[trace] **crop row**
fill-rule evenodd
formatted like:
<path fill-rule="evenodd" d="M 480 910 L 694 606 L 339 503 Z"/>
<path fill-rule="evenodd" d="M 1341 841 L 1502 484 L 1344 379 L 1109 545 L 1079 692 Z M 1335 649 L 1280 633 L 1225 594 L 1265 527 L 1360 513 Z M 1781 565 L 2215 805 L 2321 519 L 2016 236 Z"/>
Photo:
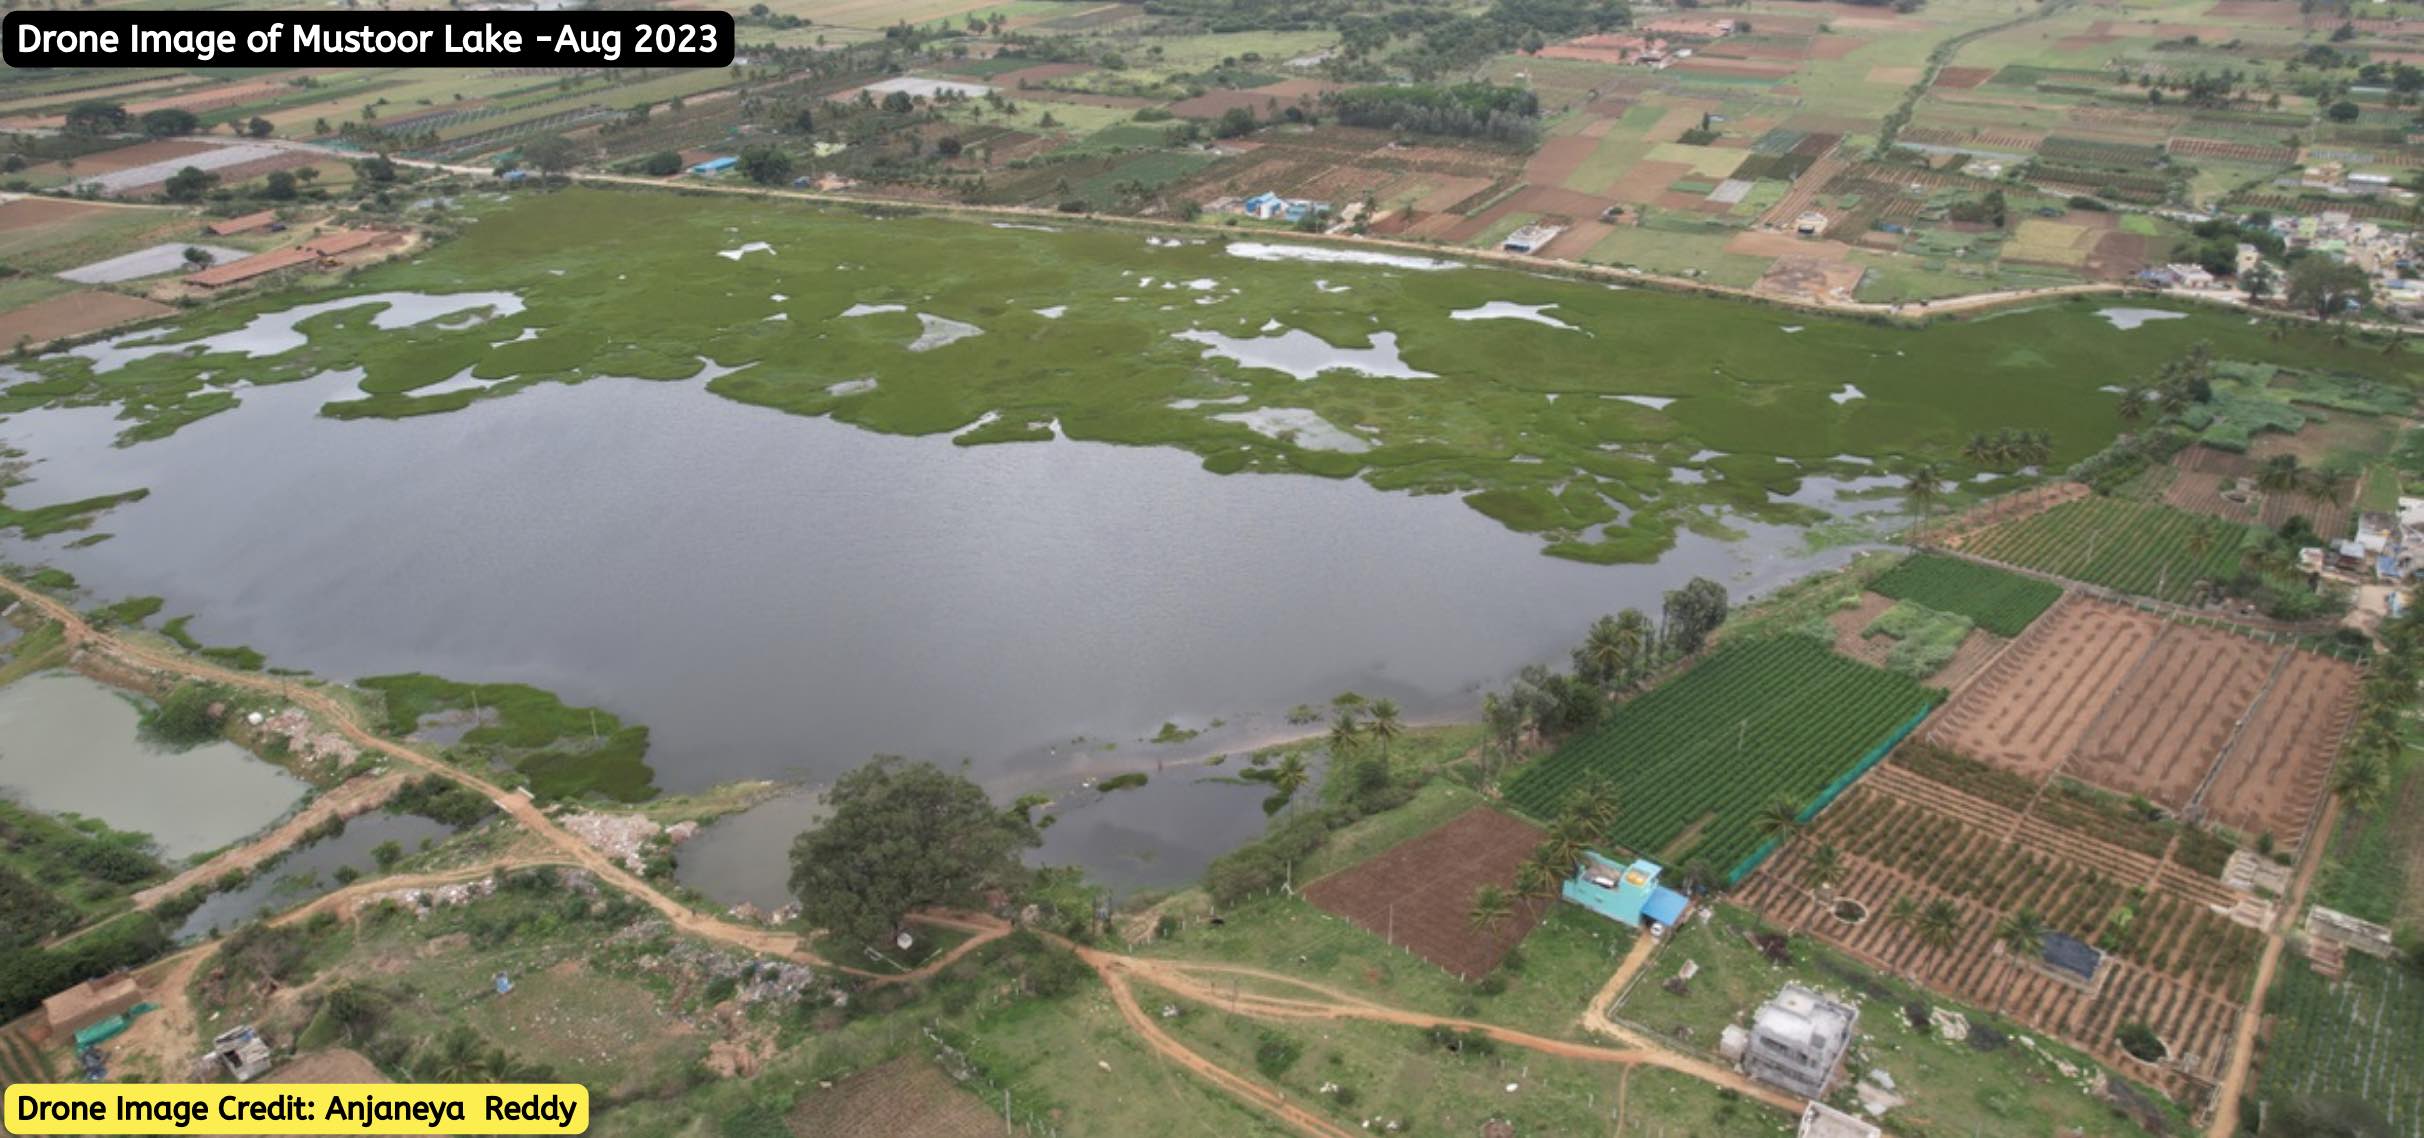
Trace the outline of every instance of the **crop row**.
<path fill-rule="evenodd" d="M 2424 979 L 2372 958 L 2351 953 L 2342 980 L 2330 982 L 2295 960 L 2287 963 L 2266 1007 L 2276 1023 L 2264 1054 L 2260 1093 L 2270 1109 L 2279 1109 L 2302 1097 L 2333 1094 L 2348 1096 L 2376 1106 L 2392 1124 L 2391 1133 L 2409 1138 L 2424 1138 Z"/>
<path fill-rule="evenodd" d="M 2246 528 L 2163 506 L 2097 496 L 2065 503 L 2039 514 L 1990 528 L 1968 538 L 1964 548 L 1985 557 L 2122 591 L 2173 601 L 2185 601 L 2200 579 L 2223 580 L 2235 575 Z M 2200 530 L 2204 531 L 2204 552 L 2192 549 Z"/>
<path fill-rule="evenodd" d="M 1507 792 L 1513 805 L 1539 818 L 1553 817 L 1569 796 L 1594 783 L 1614 783 L 1621 806 L 1612 830 L 1616 841 L 1634 850 L 1683 860 L 1699 858 L 1722 870 L 1749 854 L 1761 840 L 1753 823 L 1762 806 L 1779 800 L 1808 801 L 1938 695 L 1910 679 L 1848 660 L 1808 637 L 1784 636 L 1731 644 L 1674 679 L 1614 709 L 1593 732 L 1577 737 L 1514 777 Z M 1697 827 L 1700 832 L 1687 849 L 1670 851 L 1666 848 Z"/>
<path fill-rule="evenodd" d="M 1987 631 L 2007 638 L 2019 635 L 2031 622 L 2059 599 L 2063 590 L 2056 584 L 1943 555 L 1924 554 L 1909 559 L 1876 578 L 1869 588 L 1885 597 L 1912 601 L 1936 610 L 1965 616 Z"/>

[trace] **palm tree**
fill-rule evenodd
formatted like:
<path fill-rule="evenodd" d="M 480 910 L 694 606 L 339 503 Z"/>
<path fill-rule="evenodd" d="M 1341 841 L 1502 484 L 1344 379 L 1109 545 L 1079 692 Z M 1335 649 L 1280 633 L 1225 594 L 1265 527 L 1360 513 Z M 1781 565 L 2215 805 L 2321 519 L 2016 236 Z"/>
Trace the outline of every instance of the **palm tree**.
<path fill-rule="evenodd" d="M 2334 773 L 2332 789 L 2345 808 L 2360 813 L 2371 813 L 2379 808 L 2386 794 L 2388 782 L 2387 773 L 2378 755 L 2370 752 L 2357 752 L 2346 757 Z"/>
<path fill-rule="evenodd" d="M 2353 480 L 2353 475 L 2347 470 L 2334 467 L 2314 467 L 2304 473 L 2305 492 L 2315 498 L 2328 501 L 2337 500 L 2345 491 Z"/>
<path fill-rule="evenodd" d="M 1907 474 L 1904 489 L 1907 498 L 1920 519 L 1919 529 L 1923 529 L 1928 513 L 1943 493 L 1944 485 L 1939 470 L 1934 464 L 1920 464 Z"/>
<path fill-rule="evenodd" d="M 1488 934 L 1507 919 L 1512 910 L 1505 891 L 1496 885 L 1485 884 L 1476 889 L 1468 915 L 1469 921 L 1474 929 Z"/>
<path fill-rule="evenodd" d="M 1787 849 L 1804 824 L 1800 816 L 1803 809 L 1801 804 L 1790 799 L 1780 798 L 1763 807 L 1753 819 L 1754 831 L 1764 838 L 1779 839 Z"/>
<path fill-rule="evenodd" d="M 1563 821 L 1549 828 L 1534 856 L 1550 872 L 1561 877 L 1571 875 L 1595 842 L 1585 833 Z"/>
<path fill-rule="evenodd" d="M 1392 699 L 1382 698 L 1370 706 L 1371 720 L 1364 729 L 1368 735 L 1379 742 L 1383 758 L 1388 758 L 1391 741 L 1402 734 L 1403 726 L 1398 705 Z"/>
<path fill-rule="evenodd" d="M 1527 859 L 1518 867 L 1514 880 L 1514 893 L 1524 901 L 1543 901 L 1556 897 L 1562 884 L 1561 878 L 1544 863 L 1536 859 Z"/>
<path fill-rule="evenodd" d="M 1569 801 L 1565 809 L 1567 813 L 1577 818 L 1595 834 L 1605 835 L 1616 821 L 1620 807 L 1620 801 L 1612 782 L 1602 781 L 1588 786 Z"/>
<path fill-rule="evenodd" d="M 1973 432 L 1964 446 L 1962 453 L 1964 459 L 1981 466 L 1992 465 L 1996 442 L 1983 432 Z"/>
<path fill-rule="evenodd" d="M 1807 855 L 1802 865 L 1801 882 L 1805 887 L 1815 892 L 1824 893 L 1837 883 L 1843 869 L 1840 852 L 1833 845 L 1821 844 Z"/>
<path fill-rule="evenodd" d="M 1268 779 L 1282 808 L 1292 803 L 1295 796 L 1309 781 L 1310 773 L 1302 757 L 1290 752 L 1270 773 Z"/>
<path fill-rule="evenodd" d="M 1615 622 L 1615 634 L 1625 651 L 1624 686 L 1629 687 L 1637 682 L 1647 667 L 1649 650 L 1654 640 L 1654 629 L 1648 617 L 1638 609 L 1626 608 L 1618 613 Z"/>
<path fill-rule="evenodd" d="M 1335 716 L 1328 738 L 1331 756 L 1335 759 L 1343 759 L 1351 755 L 1362 740 L 1363 728 L 1351 711 L 1342 711 Z"/>
<path fill-rule="evenodd" d="M 2116 412 L 2124 422 L 2133 423 L 2143 418 L 2147 408 L 2147 395 L 2145 389 L 2134 384 L 2125 388 L 2119 395 L 2119 401 L 2116 406 Z"/>
<path fill-rule="evenodd" d="M 457 1024 L 418 1056 L 415 1065 L 416 1071 L 425 1081 L 445 1083 L 479 1082 L 487 1063 L 479 1036 L 466 1026 Z"/>
<path fill-rule="evenodd" d="M 1887 919 L 1907 931 L 1914 931 L 1920 910 L 1917 901 L 1906 895 L 1896 897 L 1887 910 Z"/>
<path fill-rule="evenodd" d="M 1962 916 L 1958 907 L 1948 900 L 1938 899 L 1927 904 L 1917 916 L 1915 933 L 1923 945 L 1940 950 L 1949 949 L 1959 942 L 1962 925 Z"/>
<path fill-rule="evenodd" d="M 2048 929 L 2042 918 L 2034 910 L 2024 909 L 2009 915 L 1998 926 L 1996 937 L 2004 947 L 2016 957 L 2029 957 L 2041 954 Z"/>
<path fill-rule="evenodd" d="M 2287 453 L 2270 456 L 2258 470 L 2257 483 L 2259 488 L 2269 491 L 2288 491 L 2296 489 L 2303 480 L 2300 464 L 2296 455 Z"/>

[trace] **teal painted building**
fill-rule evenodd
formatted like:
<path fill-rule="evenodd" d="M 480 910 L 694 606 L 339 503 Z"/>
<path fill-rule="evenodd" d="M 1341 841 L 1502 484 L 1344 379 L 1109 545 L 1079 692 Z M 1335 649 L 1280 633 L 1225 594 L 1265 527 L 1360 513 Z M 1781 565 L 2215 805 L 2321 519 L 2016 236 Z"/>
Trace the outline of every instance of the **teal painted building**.
<path fill-rule="evenodd" d="M 1673 926 L 1690 906 L 1685 895 L 1657 884 L 1663 868 L 1647 860 L 1637 860 L 1625 866 L 1595 851 L 1588 851 L 1576 873 L 1564 882 L 1561 891 L 1563 897 L 1593 912 L 1630 927 L 1647 928 L 1655 934 Z"/>

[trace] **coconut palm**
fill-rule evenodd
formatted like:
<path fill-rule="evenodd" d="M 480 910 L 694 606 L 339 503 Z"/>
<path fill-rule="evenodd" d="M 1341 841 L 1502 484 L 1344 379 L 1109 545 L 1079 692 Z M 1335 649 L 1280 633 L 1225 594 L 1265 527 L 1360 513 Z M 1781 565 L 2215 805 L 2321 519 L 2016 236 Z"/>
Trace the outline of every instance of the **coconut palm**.
<path fill-rule="evenodd" d="M 2314 467 L 2305 471 L 2303 477 L 2304 491 L 2312 497 L 2329 501 L 2338 499 L 2346 490 L 2353 480 L 2353 475 L 2347 470 L 2334 467 Z"/>
<path fill-rule="evenodd" d="M 2146 412 L 2148 403 L 2145 389 L 2135 385 L 2127 386 L 2119 395 L 2115 411 L 2124 422 L 2134 423 L 2143 418 Z"/>
<path fill-rule="evenodd" d="M 1525 901 L 1543 901 L 1556 897 L 1561 887 L 1561 878 L 1544 863 L 1536 859 L 1527 859 L 1518 868 L 1514 878 L 1514 891 L 1517 897 Z"/>
<path fill-rule="evenodd" d="M 1839 880 L 1843 869 L 1841 855 L 1833 845 L 1821 844 L 1804 858 L 1800 878 L 1803 886 L 1813 891 L 1822 893 L 1832 888 Z"/>
<path fill-rule="evenodd" d="M 1565 809 L 1568 814 L 1577 818 L 1593 833 L 1603 835 L 1613 826 L 1619 814 L 1620 800 L 1612 782 L 1602 781 L 1591 784 L 1571 799 Z"/>
<path fill-rule="evenodd" d="M 1485 933 L 1492 932 L 1511 915 L 1511 907 L 1505 891 L 1496 885 L 1485 884 L 1476 889 L 1467 918 L 1474 929 Z"/>
<path fill-rule="evenodd" d="M 1779 840 L 1788 847 L 1804 826 L 1801 816 L 1803 806 L 1794 800 L 1780 798 L 1762 807 L 1753 819 L 1753 829 L 1762 837 Z"/>
<path fill-rule="evenodd" d="M 1379 743 L 1383 758 L 1388 758 L 1391 742 L 1404 731 L 1399 706 L 1391 699 L 1383 698 L 1370 705 L 1371 720 L 1364 726 L 1364 732 Z"/>
<path fill-rule="evenodd" d="M 480 1037 L 468 1027 L 458 1024 L 417 1055 L 414 1064 L 415 1072 L 425 1081 L 447 1083 L 477 1082 L 484 1075 L 488 1057 L 481 1044 Z"/>
<path fill-rule="evenodd" d="M 2042 918 L 2033 910 L 2023 909 L 2005 917 L 1998 927 L 1996 936 L 1999 942 L 2017 958 L 2041 955 L 2048 929 Z"/>
<path fill-rule="evenodd" d="M 1628 608 L 1616 614 L 1614 634 L 1620 644 L 1626 648 L 1624 670 L 1622 676 L 1623 685 L 1629 687 L 1638 682 L 1648 665 L 1650 648 L 1654 641 L 1655 630 L 1649 618 L 1638 609 Z"/>
<path fill-rule="evenodd" d="M 1586 831 L 1563 820 L 1549 828 L 1534 857 L 1552 873 L 1563 876 L 1572 874 L 1595 843 Z"/>
<path fill-rule="evenodd" d="M 1964 459 L 1981 466 L 1993 465 L 1995 461 L 1997 439 L 1991 438 L 1983 432 L 1973 432 L 1964 446 L 1962 453 Z"/>
<path fill-rule="evenodd" d="M 1905 895 L 1896 897 L 1889 907 L 1886 915 L 1888 920 L 1907 931 L 1915 930 L 1920 908 L 1915 899 Z"/>
<path fill-rule="evenodd" d="M 2303 480 L 2302 468 L 2296 455 L 2287 453 L 2274 455 L 2266 459 L 2258 471 L 2256 481 L 2259 488 L 2269 491 L 2289 491 L 2298 488 Z"/>
<path fill-rule="evenodd" d="M 1962 913 L 1950 900 L 1938 899 L 1927 904 L 1919 913 L 1916 921 L 1915 932 L 1922 944 L 1940 950 L 1949 949 L 1958 943 L 1962 929 Z"/>
<path fill-rule="evenodd" d="M 1309 782 L 1310 772 L 1301 755 L 1290 753 L 1273 769 L 1267 779 L 1283 807 L 1292 802 L 1299 791 Z"/>
<path fill-rule="evenodd" d="M 1921 464 L 1907 473 L 1904 488 L 1906 497 L 1919 517 L 1919 524 L 1915 528 L 1914 541 L 1918 531 L 1923 530 L 1928 514 L 1944 491 L 1944 485 L 1938 468 L 1932 464 Z"/>
<path fill-rule="evenodd" d="M 1342 710 L 1334 718 L 1328 737 L 1330 753 L 1333 759 L 1342 759 L 1352 754 L 1363 739 L 1364 728 L 1351 711 Z"/>
<path fill-rule="evenodd" d="M 2346 809 L 2361 813 L 2370 813 L 2379 808 L 2386 795 L 2388 784 L 2387 772 L 2378 755 L 2370 752 L 2360 752 L 2348 755 L 2334 772 L 2332 790 Z"/>

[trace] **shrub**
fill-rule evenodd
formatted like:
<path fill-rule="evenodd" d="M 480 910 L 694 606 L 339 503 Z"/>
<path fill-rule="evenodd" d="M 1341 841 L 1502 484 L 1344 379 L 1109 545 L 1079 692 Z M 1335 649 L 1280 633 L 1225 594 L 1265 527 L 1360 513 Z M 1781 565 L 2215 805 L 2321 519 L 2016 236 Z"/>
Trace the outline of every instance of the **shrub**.
<path fill-rule="evenodd" d="M 176 747 L 190 747 L 217 739 L 221 733 L 218 717 L 213 714 L 211 708 L 217 694 L 214 689 L 191 682 L 179 685 L 141 717 L 141 732 L 149 738 Z"/>
<path fill-rule="evenodd" d="M 1261 1034 L 1255 1050 L 1255 1063 L 1258 1070 L 1267 1078 L 1277 1079 L 1291 1069 L 1301 1056 L 1301 1045 L 1289 1037 L 1267 1030 Z"/>

